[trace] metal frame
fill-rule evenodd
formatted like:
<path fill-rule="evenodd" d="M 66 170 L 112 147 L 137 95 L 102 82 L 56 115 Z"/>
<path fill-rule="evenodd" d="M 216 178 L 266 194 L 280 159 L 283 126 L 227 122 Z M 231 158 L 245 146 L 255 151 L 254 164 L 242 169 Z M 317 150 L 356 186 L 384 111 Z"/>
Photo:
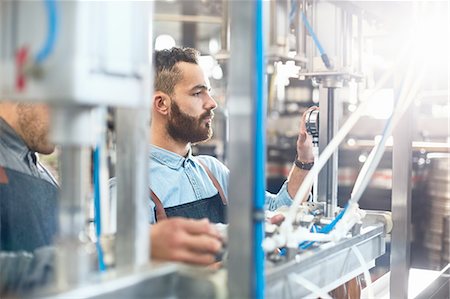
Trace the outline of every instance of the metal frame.
<path fill-rule="evenodd" d="M 396 127 L 393 132 L 394 144 L 393 148 L 392 199 L 391 203 L 392 207 L 393 227 L 391 241 L 391 257 L 390 268 L 391 272 L 390 279 L 390 294 L 391 298 L 408 298 L 408 289 L 410 262 L 411 221 L 411 192 L 412 146 L 412 123 L 412 105 L 409 106 Z"/>
<path fill-rule="evenodd" d="M 149 120 L 149 108 L 140 111 L 135 109 L 119 108 L 117 112 L 117 197 L 117 223 L 116 246 L 116 263 L 117 267 L 135 266 L 141 266 L 147 264 L 150 255 L 149 250 L 150 249 L 148 215 L 147 211 L 148 207 L 146 203 L 148 196 L 148 175 L 147 164 L 142 162 L 148 160 L 148 146 L 149 130 L 148 126 Z"/>
<path fill-rule="evenodd" d="M 310 298 L 310 291 L 301 285 L 298 284 L 289 279 L 289 273 L 295 273 L 301 276 L 318 287 L 322 288 L 324 292 L 328 292 L 358 275 L 362 272 L 360 263 L 352 251 L 351 247 L 355 246 L 359 249 L 365 260 L 368 266 L 373 267 L 375 259 L 383 254 L 385 250 L 384 225 L 379 222 L 378 223 L 368 227 L 359 235 L 349 239 L 345 239 L 332 246 L 325 244 L 317 248 L 299 255 L 295 259 L 267 270 L 267 298 L 283 297 L 284 298 Z"/>
<path fill-rule="evenodd" d="M 254 55 L 256 30 L 254 25 L 256 20 L 255 5 L 254 1 L 230 1 L 230 31 L 233 32 L 230 44 L 231 48 L 229 82 L 230 87 L 228 105 L 230 119 L 229 166 L 231 175 L 229 186 L 229 195 L 231 199 L 229 207 L 229 226 L 228 230 L 229 238 L 228 282 L 229 298 L 251 298 L 255 295 L 252 288 L 254 284 L 253 244 L 254 240 L 252 227 L 253 217 L 253 180 L 254 176 L 253 169 L 253 120 L 255 116 L 253 102 L 256 95 L 254 70 L 256 69 Z"/>
<path fill-rule="evenodd" d="M 321 111 L 319 115 L 320 120 L 319 133 L 319 152 L 321 153 L 338 131 L 338 117 L 336 105 L 337 91 L 335 88 L 326 88 L 321 86 L 319 90 L 319 104 L 321 108 Z M 333 217 L 337 206 L 337 180 L 338 158 L 338 151 L 336 150 L 332 157 L 331 156 L 326 165 L 319 174 L 318 187 L 318 202 L 326 202 L 326 217 Z"/>

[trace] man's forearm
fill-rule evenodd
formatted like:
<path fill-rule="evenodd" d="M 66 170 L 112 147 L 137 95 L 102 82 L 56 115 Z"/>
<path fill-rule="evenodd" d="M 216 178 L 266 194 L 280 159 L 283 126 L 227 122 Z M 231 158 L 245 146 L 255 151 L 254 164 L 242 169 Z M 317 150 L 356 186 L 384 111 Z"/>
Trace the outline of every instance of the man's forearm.
<path fill-rule="evenodd" d="M 293 198 L 294 198 L 299 188 L 309 171 L 307 170 L 301 169 L 293 165 L 288 176 L 288 181 L 287 188 L 288 192 L 292 199 Z M 303 201 L 307 200 L 308 196 L 301 200 Z"/>

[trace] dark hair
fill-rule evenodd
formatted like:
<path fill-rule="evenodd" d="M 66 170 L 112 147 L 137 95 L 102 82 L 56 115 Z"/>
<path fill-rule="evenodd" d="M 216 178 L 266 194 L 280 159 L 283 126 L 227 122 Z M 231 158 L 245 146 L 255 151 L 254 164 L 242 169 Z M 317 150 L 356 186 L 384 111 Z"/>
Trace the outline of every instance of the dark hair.
<path fill-rule="evenodd" d="M 177 83 L 182 79 L 182 74 L 180 69 L 175 65 L 179 62 L 185 62 L 194 64 L 198 64 L 198 60 L 199 52 L 192 48 L 182 48 L 172 47 L 174 48 L 157 51 L 155 51 L 154 56 L 154 64 L 155 74 L 154 87 L 155 91 L 161 91 L 169 95 L 173 94 L 174 88 Z"/>

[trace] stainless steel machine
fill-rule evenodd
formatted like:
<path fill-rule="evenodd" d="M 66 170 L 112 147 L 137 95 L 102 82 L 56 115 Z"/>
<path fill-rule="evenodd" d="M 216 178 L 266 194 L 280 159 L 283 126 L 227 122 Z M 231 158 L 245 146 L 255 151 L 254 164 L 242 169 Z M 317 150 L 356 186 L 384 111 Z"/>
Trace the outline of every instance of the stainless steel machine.
<path fill-rule="evenodd" d="M 47 298 L 73 297 L 95 298 L 330 298 L 329 291 L 362 274 L 366 281 L 365 295 L 375 298 L 369 270 L 386 250 L 386 239 L 391 241 L 390 297 L 407 299 L 410 264 L 411 212 L 412 107 L 421 90 L 426 66 L 419 51 L 408 52 L 416 45 L 408 39 L 381 76 L 365 66 L 367 50 L 372 42 L 370 34 L 365 31 L 376 18 L 371 12 L 371 5 L 347 1 L 280 0 L 261 1 L 203 1 L 205 5 L 221 8 L 222 16 L 176 15 L 154 13 L 154 6 L 178 5 L 164 2 L 31 1 L 8 0 L 0 2 L 0 99 L 48 103 L 52 108 L 52 138 L 61 148 L 61 168 L 60 231 L 57 241 L 57 281 L 52 285 L 29 296 Z M 214 58 L 227 69 L 224 125 L 223 146 L 231 175 L 229 189 L 230 198 L 227 255 L 221 270 L 202 269 L 178 264 L 148 262 L 149 244 L 147 215 L 148 177 L 146 165 L 151 92 L 152 78 L 153 25 L 156 21 L 220 25 L 221 46 Z M 294 199 L 292 207 L 279 210 L 287 217 L 281 226 L 265 225 L 264 195 L 266 176 L 266 150 L 267 108 L 287 106 L 283 83 L 286 79 L 310 85 L 321 111 L 310 120 L 310 130 L 318 144 L 316 161 Z M 387 85 L 394 89 L 396 105 L 360 171 L 346 204 L 338 207 L 338 149 L 358 121 L 376 100 L 374 94 Z M 394 138 L 392 177 L 392 213 L 360 210 L 358 203 L 380 161 L 391 134 Z M 98 172 L 105 168 L 106 107 L 114 108 L 117 139 L 117 214 L 112 207 L 105 187 L 108 177 L 100 174 L 97 180 L 99 191 L 92 201 L 90 151 L 99 151 Z M 87 238 L 86 210 L 95 199 L 99 200 L 102 233 L 98 232 L 94 239 Z M 115 246 L 108 249 L 116 265 L 106 270 L 95 266 L 102 257 L 96 247 L 104 238 L 113 236 Z M 350 95 L 354 96 L 352 113 L 344 113 L 342 104 Z M 419 11 L 428 7 L 424 4 L 409 11 L 414 21 Z M 317 200 L 301 203 L 312 189 Z M 110 227 L 111 219 L 117 220 L 115 228 Z"/>

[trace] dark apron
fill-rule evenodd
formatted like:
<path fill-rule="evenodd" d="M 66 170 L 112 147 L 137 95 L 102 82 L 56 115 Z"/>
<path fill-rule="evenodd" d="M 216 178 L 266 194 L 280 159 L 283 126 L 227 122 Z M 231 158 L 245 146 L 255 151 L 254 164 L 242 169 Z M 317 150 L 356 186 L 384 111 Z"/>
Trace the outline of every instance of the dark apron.
<path fill-rule="evenodd" d="M 6 168 L 0 167 L 0 251 L 20 251 L 18 250 L 33 251 L 40 247 L 51 245 L 54 237 L 57 231 L 57 204 L 58 188 L 45 180 L 38 178 L 13 170 Z"/>
<path fill-rule="evenodd" d="M 211 197 L 171 207 L 164 208 L 158 196 L 151 190 L 150 191 L 152 200 L 155 204 L 155 215 L 156 221 L 168 218 L 169 217 L 180 217 L 197 219 L 208 218 L 211 223 L 227 223 L 226 210 L 227 201 L 225 197 L 222 189 L 219 183 L 205 164 L 199 161 L 199 163 L 203 166 L 209 177 L 218 191 L 218 193 Z"/>

